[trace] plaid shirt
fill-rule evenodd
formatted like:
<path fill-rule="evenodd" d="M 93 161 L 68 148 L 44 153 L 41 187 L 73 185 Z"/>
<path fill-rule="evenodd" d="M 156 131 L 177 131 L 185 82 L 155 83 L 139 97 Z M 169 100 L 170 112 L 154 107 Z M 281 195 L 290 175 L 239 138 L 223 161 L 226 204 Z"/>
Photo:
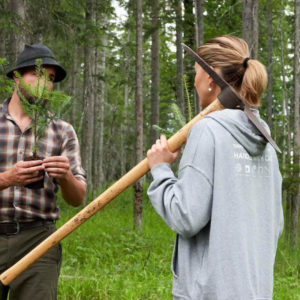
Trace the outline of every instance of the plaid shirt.
<path fill-rule="evenodd" d="M 56 202 L 57 198 L 56 193 L 59 187 L 55 180 L 49 177 L 46 172 L 43 189 L 29 189 L 22 186 L 12 186 L 0 191 L 0 222 L 17 220 L 18 221 L 31 221 L 37 219 L 43 219 L 54 220 L 59 218 L 59 211 Z M 78 139 L 72 126 L 66 122 L 61 120 L 55 120 L 47 126 L 45 137 L 40 140 L 38 155 L 41 157 L 58 156 L 66 156 L 69 158 L 71 170 L 74 176 L 85 183 L 86 179 L 85 172 L 81 166 L 81 162 Z M 30 126 L 22 133 L 20 129 L 8 112 L 9 97 L 0 107 L 0 173 L 12 168 L 15 163 L 24 159 L 24 157 L 32 155 L 32 151 L 33 135 Z"/>

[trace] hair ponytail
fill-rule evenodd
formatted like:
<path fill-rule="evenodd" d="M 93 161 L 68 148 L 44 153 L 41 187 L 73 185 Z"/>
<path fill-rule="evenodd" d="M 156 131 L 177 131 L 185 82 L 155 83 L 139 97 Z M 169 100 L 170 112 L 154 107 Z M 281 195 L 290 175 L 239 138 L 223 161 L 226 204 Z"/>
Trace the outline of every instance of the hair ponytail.
<path fill-rule="evenodd" d="M 239 93 L 246 103 L 253 106 L 258 106 L 260 103 L 260 99 L 267 85 L 267 76 L 265 68 L 258 60 L 250 59 L 247 63 L 247 67 L 246 67 Z"/>
<path fill-rule="evenodd" d="M 267 85 L 267 76 L 265 68 L 259 61 L 252 59 L 247 59 L 249 56 L 249 51 L 247 43 L 242 39 L 233 36 L 225 35 L 223 36 L 215 37 L 198 48 L 198 53 L 207 63 L 213 67 L 220 68 L 223 77 L 240 95 L 246 103 L 252 106 L 259 106 L 261 96 Z"/>

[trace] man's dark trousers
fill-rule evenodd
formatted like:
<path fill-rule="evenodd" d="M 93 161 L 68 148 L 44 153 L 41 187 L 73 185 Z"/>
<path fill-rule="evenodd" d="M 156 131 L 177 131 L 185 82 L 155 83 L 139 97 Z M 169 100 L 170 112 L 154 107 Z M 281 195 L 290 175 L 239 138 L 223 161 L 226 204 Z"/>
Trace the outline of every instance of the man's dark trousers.
<path fill-rule="evenodd" d="M 61 245 L 59 244 L 51 249 L 25 271 L 9 284 L 9 300 L 53 300 L 57 299 L 57 286 L 61 263 L 61 259 L 62 255 L 61 250 Z M 55 224 L 44 224 L 44 225 L 31 229 L 27 229 L 13 235 L 0 234 L 0 272 L 3 272 L 19 260 L 32 249 L 40 243 L 55 231 Z M 0 285 L 0 296 L 4 297 L 5 290 L 3 291 L 6 287 Z"/>

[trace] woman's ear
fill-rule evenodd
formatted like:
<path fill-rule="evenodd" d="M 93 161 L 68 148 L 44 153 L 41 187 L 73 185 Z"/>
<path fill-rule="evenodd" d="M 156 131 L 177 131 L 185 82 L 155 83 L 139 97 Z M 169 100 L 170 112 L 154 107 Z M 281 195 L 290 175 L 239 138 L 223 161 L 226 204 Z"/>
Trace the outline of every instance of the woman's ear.
<path fill-rule="evenodd" d="M 208 81 L 208 83 L 209 87 L 213 89 L 217 86 L 215 82 L 211 76 L 209 76 Z"/>

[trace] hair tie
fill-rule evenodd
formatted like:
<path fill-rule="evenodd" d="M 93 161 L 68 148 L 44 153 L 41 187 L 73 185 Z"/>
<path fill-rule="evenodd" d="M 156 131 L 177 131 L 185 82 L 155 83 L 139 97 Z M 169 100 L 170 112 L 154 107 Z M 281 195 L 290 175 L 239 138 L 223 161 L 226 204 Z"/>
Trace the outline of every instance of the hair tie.
<path fill-rule="evenodd" d="M 246 69 L 248 65 L 248 60 L 252 59 L 249 57 L 248 57 L 244 59 L 243 64 L 244 68 Z"/>

